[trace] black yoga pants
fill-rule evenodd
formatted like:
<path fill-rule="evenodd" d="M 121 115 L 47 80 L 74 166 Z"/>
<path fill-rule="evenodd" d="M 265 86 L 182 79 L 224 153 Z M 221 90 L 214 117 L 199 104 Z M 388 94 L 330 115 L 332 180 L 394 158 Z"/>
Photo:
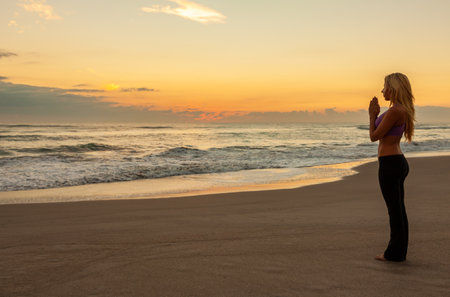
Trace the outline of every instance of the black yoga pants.
<path fill-rule="evenodd" d="M 409 170 L 408 162 L 407 161 L 403 154 L 399 155 L 382 156 L 378 158 L 379 162 L 379 170 L 378 172 L 380 188 L 388 210 L 390 227 L 390 240 L 383 256 L 388 260 L 395 261 L 404 261 L 406 257 L 408 245 L 408 221 L 404 201 L 404 182 Z"/>

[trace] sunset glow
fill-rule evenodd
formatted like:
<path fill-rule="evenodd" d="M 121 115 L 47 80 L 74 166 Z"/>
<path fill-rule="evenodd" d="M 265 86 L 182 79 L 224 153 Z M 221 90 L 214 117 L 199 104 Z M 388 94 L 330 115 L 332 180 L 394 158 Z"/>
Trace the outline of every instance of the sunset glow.
<path fill-rule="evenodd" d="M 158 0 L 138 1 L 109 1 L 16 0 L 2 2 L 0 12 L 1 20 L 0 69 L 1 83 L 61 89 L 67 93 L 109 103 L 113 106 L 131 106 L 157 111 L 196 111 L 198 121 L 212 121 L 250 112 L 322 111 L 332 108 L 338 111 L 366 109 L 370 98 L 381 95 L 384 76 L 392 72 L 403 72 L 410 78 L 418 105 L 450 107 L 448 96 L 450 92 L 450 39 L 444 28 L 450 28 L 450 5 L 448 1 L 422 1 L 393 3 L 386 1 L 217 1 Z"/>

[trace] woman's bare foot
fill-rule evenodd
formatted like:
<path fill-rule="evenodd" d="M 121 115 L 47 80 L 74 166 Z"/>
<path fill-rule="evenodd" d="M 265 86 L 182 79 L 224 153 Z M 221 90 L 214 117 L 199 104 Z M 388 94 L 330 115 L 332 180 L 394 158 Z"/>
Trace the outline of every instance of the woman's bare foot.
<path fill-rule="evenodd" d="M 380 255 L 376 255 L 375 258 L 377 260 L 382 261 L 386 261 L 387 260 L 384 256 L 384 254 L 378 254 Z"/>

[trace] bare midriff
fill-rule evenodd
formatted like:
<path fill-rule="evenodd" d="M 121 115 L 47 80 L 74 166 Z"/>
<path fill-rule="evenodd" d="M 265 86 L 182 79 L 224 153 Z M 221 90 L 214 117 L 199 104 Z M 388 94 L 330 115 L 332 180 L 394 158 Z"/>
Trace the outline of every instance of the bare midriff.
<path fill-rule="evenodd" d="M 392 136 L 388 135 L 390 136 L 386 136 L 379 140 L 378 153 L 379 157 L 383 156 L 396 155 L 402 154 L 402 152 L 400 146 L 400 141 L 402 137 L 403 136 Z"/>

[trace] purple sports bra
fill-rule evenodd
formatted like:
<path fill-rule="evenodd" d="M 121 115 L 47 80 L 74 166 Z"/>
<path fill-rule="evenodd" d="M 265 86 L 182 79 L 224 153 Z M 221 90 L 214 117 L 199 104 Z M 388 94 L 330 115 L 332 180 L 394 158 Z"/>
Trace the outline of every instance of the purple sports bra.
<path fill-rule="evenodd" d="M 405 124 L 403 124 L 399 126 L 393 126 L 390 131 L 387 132 L 386 135 L 398 136 L 402 136 L 405 130 Z M 377 118 L 375 122 L 375 127 L 376 129 L 381 122 L 384 116 L 387 111 L 386 111 L 378 117 Z"/>

